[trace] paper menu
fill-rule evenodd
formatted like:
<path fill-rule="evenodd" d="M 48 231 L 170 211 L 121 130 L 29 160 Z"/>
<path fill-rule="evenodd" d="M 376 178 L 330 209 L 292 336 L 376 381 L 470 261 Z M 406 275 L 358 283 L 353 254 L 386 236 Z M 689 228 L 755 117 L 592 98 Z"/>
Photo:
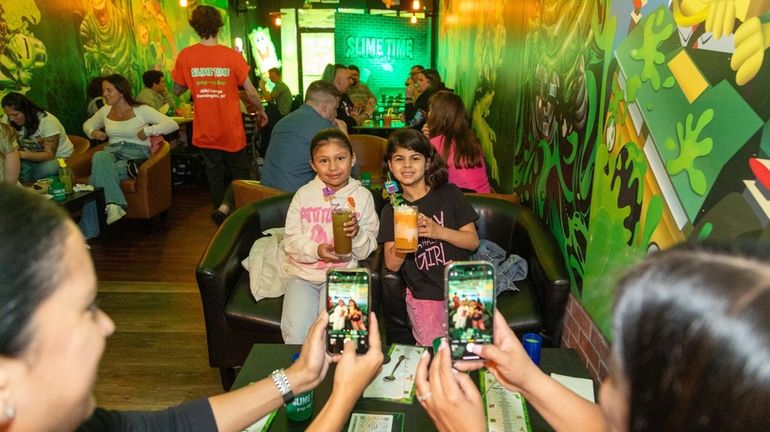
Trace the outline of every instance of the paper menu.
<path fill-rule="evenodd" d="M 419 361 L 425 349 L 424 347 L 393 344 L 389 350 L 390 362 L 383 365 L 382 370 L 363 393 L 363 397 L 382 399 L 405 404 L 412 404 L 414 396 L 414 378 Z"/>
<path fill-rule="evenodd" d="M 594 391 L 594 385 L 593 381 L 589 379 L 573 377 L 554 373 L 551 373 L 551 377 L 555 380 L 560 383 L 571 391 L 591 402 L 595 402 Z"/>
<path fill-rule="evenodd" d="M 488 432 L 531 432 L 531 427 L 524 399 L 519 393 L 510 391 L 497 382 L 496 378 L 491 374 L 481 370 L 480 377 L 486 412 Z"/>
<path fill-rule="evenodd" d="M 350 432 L 391 432 L 393 427 L 393 415 L 386 414 L 353 413 L 347 431 Z"/>

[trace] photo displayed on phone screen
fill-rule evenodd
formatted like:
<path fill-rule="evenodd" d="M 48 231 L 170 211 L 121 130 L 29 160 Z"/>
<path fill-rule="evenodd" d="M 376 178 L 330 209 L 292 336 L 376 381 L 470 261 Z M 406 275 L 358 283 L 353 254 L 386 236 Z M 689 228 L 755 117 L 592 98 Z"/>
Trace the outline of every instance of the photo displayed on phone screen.
<path fill-rule="evenodd" d="M 341 353 L 343 349 L 345 339 L 351 339 L 355 345 L 357 354 L 365 354 L 368 348 L 369 279 L 369 272 L 364 269 L 350 269 L 346 270 L 330 270 L 327 274 L 327 312 L 329 316 L 329 322 L 327 330 L 327 351 L 332 354 Z"/>
<path fill-rule="evenodd" d="M 483 344 L 491 344 L 493 340 L 493 320 L 495 289 L 494 268 L 489 262 L 456 262 L 447 266 L 445 273 L 447 292 L 448 334 L 452 358 L 456 360 L 470 360 L 480 358 L 475 354 L 467 350 L 468 343 Z"/>

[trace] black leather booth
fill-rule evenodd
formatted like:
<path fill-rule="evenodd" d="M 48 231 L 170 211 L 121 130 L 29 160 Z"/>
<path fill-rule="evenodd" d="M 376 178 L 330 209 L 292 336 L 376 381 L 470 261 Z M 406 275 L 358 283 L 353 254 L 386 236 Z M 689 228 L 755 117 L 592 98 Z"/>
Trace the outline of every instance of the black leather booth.
<path fill-rule="evenodd" d="M 529 271 L 526 279 L 515 283 L 520 292 L 505 291 L 497 297 L 497 307 L 508 322 L 510 327 L 519 335 L 528 332 L 535 332 L 542 335 L 546 346 L 559 346 L 562 326 L 569 290 L 569 279 L 564 261 L 553 236 L 542 221 L 527 207 L 496 198 L 486 197 L 479 194 L 468 194 L 467 197 L 479 216 L 476 225 L 479 238 L 495 242 L 510 254 L 516 254 L 527 260 Z M 387 343 L 414 343 L 406 312 L 403 282 L 399 274 L 383 269 L 381 277 L 384 319 L 387 324 Z"/>
<path fill-rule="evenodd" d="M 219 368 L 224 389 L 229 389 L 234 379 L 236 368 L 242 365 L 254 343 L 282 343 L 280 328 L 282 298 L 264 299 L 258 303 L 254 301 L 249 288 L 248 275 L 240 263 L 248 254 L 253 243 L 265 229 L 283 226 L 292 195 L 286 194 L 249 204 L 235 211 L 220 227 L 200 260 L 196 273 L 204 311 L 210 366 Z M 569 291 L 569 281 L 564 263 L 554 238 L 539 218 L 529 208 L 495 198 L 468 195 L 468 198 L 480 216 L 477 225 L 480 238 L 492 240 L 511 253 L 519 254 L 529 262 L 529 274 L 525 281 L 517 282 L 520 292 L 505 292 L 498 297 L 498 307 L 517 333 L 529 331 L 539 332 L 543 336 L 545 345 L 558 346 L 566 303 Z M 398 274 L 384 271 L 381 276 L 382 258 L 379 250 L 362 265 L 372 270 L 372 309 L 380 312 L 388 343 L 412 341 L 404 305 L 403 285 Z"/>

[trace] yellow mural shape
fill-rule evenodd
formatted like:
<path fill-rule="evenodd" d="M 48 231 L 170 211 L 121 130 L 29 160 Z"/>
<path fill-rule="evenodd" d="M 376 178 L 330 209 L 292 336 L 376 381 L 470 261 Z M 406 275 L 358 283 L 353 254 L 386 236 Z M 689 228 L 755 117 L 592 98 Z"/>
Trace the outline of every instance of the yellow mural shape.
<path fill-rule="evenodd" d="M 684 93 L 689 103 L 693 103 L 709 86 L 709 84 L 686 52 L 683 50 L 668 62 L 668 66 L 680 87 Z"/>

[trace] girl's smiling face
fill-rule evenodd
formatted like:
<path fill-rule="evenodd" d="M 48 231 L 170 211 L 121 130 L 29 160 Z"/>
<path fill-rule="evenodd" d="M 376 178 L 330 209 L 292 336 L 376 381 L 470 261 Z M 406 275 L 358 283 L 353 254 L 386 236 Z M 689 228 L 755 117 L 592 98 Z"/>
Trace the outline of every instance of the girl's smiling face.
<path fill-rule="evenodd" d="M 402 147 L 397 147 L 388 162 L 388 167 L 391 172 L 403 187 L 418 185 L 425 182 L 425 174 L 427 159 L 421 153 Z"/>
<path fill-rule="evenodd" d="M 337 139 L 330 139 L 326 143 L 319 146 L 315 149 L 310 164 L 321 180 L 332 190 L 336 191 L 348 185 L 352 167 L 355 163 L 355 157 L 344 143 L 339 142 Z"/>

